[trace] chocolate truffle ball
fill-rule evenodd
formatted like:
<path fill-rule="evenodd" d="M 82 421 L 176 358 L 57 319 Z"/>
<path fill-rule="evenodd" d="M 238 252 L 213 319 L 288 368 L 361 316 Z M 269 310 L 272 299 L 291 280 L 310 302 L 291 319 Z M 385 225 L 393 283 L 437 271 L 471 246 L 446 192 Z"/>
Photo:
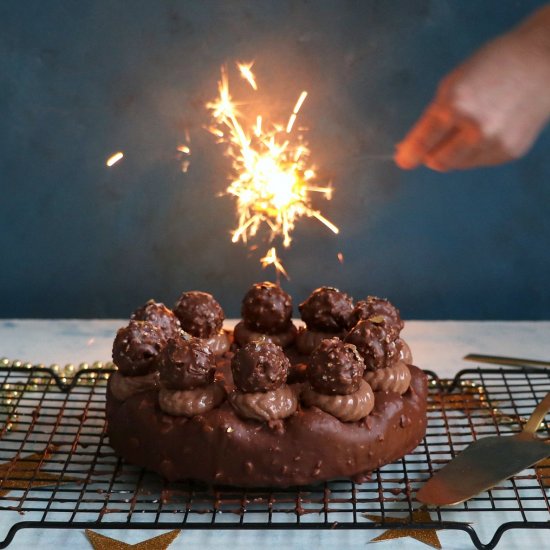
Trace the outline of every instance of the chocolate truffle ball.
<path fill-rule="evenodd" d="M 245 326 L 250 330 L 270 334 L 284 331 L 289 325 L 292 314 L 292 301 L 290 296 L 277 285 L 270 282 L 255 283 L 248 291 L 243 299 L 241 312 Z"/>
<path fill-rule="evenodd" d="M 199 338 L 208 338 L 220 332 L 224 319 L 224 314 L 222 308 L 212 295 L 204 292 L 196 291 L 190 291 L 182 293 L 174 308 L 174 312 L 181 324 L 182 329 L 192 335 Z"/>
<path fill-rule="evenodd" d="M 329 395 L 344 395 L 352 393 L 359 389 L 365 367 L 364 361 L 353 345 L 344 343 L 338 338 L 324 339 L 311 355 L 307 371 L 308 380 L 315 391 Z"/>
<path fill-rule="evenodd" d="M 158 365 L 158 355 L 166 344 L 166 339 L 161 329 L 148 321 L 131 320 L 127 326 L 118 330 L 113 345 L 112 357 L 121 374 L 127 376 L 139 376 L 147 374 L 157 369 Z"/>
<path fill-rule="evenodd" d="M 321 287 L 312 292 L 310 296 L 302 303 L 299 306 L 302 319 L 306 324 L 308 329 L 324 332 L 338 332 L 348 327 L 351 314 L 353 310 L 353 306 L 352 299 L 345 294 L 337 289 L 329 287 Z"/>
<path fill-rule="evenodd" d="M 231 362 L 231 366 L 234 383 L 237 389 L 243 392 L 264 392 L 276 389 L 285 383 L 290 366 L 290 362 L 283 352 L 282 348 L 270 342 L 256 341 L 247 344 L 236 352 Z"/>
<path fill-rule="evenodd" d="M 382 318 L 386 330 L 394 339 L 398 337 L 400 332 L 403 328 L 404 324 L 400 316 L 399 310 L 388 300 L 373 296 L 368 296 L 366 300 L 362 300 L 357 302 L 353 310 L 350 321 L 350 327 L 354 326 L 361 320 L 366 320 L 372 318 Z"/>
<path fill-rule="evenodd" d="M 363 357 L 367 370 L 375 370 L 391 366 L 396 362 L 399 356 L 399 350 L 393 337 L 387 332 L 383 322 L 375 322 L 372 320 L 362 320 L 352 329 L 346 337 L 345 342 L 355 345 L 359 354 Z"/>
<path fill-rule="evenodd" d="M 132 320 L 148 321 L 163 330 L 166 340 L 179 334 L 181 330 L 180 322 L 173 312 L 162 303 L 158 303 L 153 300 L 149 300 L 145 305 L 135 310 L 131 316 Z"/>
<path fill-rule="evenodd" d="M 176 390 L 188 390 L 208 385 L 214 381 L 215 369 L 215 356 L 209 347 L 203 340 L 196 338 L 186 339 L 180 336 L 169 341 L 159 356 L 159 366 L 160 382 L 164 388 Z"/>

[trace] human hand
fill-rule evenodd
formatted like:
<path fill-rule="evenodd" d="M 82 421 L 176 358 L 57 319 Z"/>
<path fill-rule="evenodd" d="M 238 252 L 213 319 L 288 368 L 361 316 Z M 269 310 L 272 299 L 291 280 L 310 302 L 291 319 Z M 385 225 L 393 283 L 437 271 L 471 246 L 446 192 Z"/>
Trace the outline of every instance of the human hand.
<path fill-rule="evenodd" d="M 448 75 L 441 83 L 435 98 L 410 132 L 397 147 L 395 161 L 401 168 L 412 169 L 422 164 L 439 171 L 470 168 L 499 164 L 521 157 L 530 147 L 543 127 L 550 117 L 550 45 L 547 39 L 541 39 L 540 26 L 529 22 L 487 44 L 468 60 Z M 550 37 L 550 18 L 548 10 L 545 15 L 546 37 Z"/>

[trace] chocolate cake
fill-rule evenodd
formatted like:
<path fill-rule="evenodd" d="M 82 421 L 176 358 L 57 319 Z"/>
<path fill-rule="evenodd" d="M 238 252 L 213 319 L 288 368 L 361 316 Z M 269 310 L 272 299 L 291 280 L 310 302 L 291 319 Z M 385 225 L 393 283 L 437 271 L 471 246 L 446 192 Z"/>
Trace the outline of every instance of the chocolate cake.
<path fill-rule="evenodd" d="M 242 318 L 234 334 L 222 331 L 223 310 L 211 295 L 200 292 L 183 293 L 173 311 L 152 300 L 134 312 L 128 326 L 118 330 L 113 346 L 113 360 L 119 369 L 109 379 L 106 408 L 107 431 L 112 448 L 128 462 L 156 471 L 168 480 L 194 479 L 221 485 L 283 487 L 316 483 L 341 478 L 364 480 L 371 471 L 412 451 L 422 440 L 426 427 L 427 380 L 425 374 L 413 365 L 410 350 L 400 335 L 403 324 L 398 310 L 386 300 L 371 296 L 354 304 L 349 296 L 331 287 L 318 288 L 299 307 L 305 326 L 298 334 L 292 319 L 292 301 L 289 295 L 273 283 L 258 283 L 250 288 L 243 301 Z M 220 339 L 232 340 L 231 346 L 219 346 Z"/>

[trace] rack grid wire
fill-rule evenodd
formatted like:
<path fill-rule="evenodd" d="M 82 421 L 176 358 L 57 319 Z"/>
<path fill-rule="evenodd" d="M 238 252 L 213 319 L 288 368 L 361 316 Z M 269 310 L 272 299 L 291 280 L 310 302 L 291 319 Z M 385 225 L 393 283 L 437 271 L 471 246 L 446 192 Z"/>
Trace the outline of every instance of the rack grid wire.
<path fill-rule="evenodd" d="M 0 513 L 5 517 L 0 533 L 0 549 L 8 546 L 18 531 L 23 528 L 162 529 L 428 529 L 464 531 L 478 549 L 494 548 L 509 529 L 550 529 L 550 465 L 526 470 L 461 505 L 429 508 L 431 522 L 415 522 L 412 513 L 421 507 L 415 499 L 416 490 L 437 470 L 478 437 L 518 433 L 535 406 L 550 389 L 550 372 L 528 368 L 474 368 L 461 370 L 453 380 L 441 379 L 429 371 L 428 427 L 425 438 L 415 450 L 396 462 L 373 472 L 370 480 L 360 484 L 345 480 L 288 489 L 243 489 L 209 486 L 195 482 L 168 483 L 156 474 L 124 462 L 111 450 L 105 431 L 105 397 L 107 372 L 99 369 L 80 370 L 67 384 L 53 370 L 38 367 L 24 368 L 11 364 L 0 369 Z M 550 422 L 544 421 L 540 431 L 542 437 L 550 437 Z M 494 525 L 498 526 L 488 533 L 481 528 L 486 524 Z M 403 519 L 403 523 L 388 522 L 395 517 Z M 376 515 L 380 518 L 374 522 L 367 515 Z"/>

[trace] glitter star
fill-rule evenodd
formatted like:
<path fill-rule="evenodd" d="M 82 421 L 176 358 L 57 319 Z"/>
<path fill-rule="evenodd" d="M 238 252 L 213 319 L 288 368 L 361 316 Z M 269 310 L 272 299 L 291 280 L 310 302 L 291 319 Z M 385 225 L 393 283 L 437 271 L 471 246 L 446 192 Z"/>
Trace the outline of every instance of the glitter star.
<path fill-rule="evenodd" d="M 181 530 L 174 530 L 150 539 L 134 544 L 130 544 L 114 539 L 105 536 L 93 531 L 86 529 L 85 533 L 94 550 L 120 550 L 132 548 L 138 550 L 166 550 L 179 534 Z"/>
<path fill-rule="evenodd" d="M 402 529 L 389 529 L 369 542 L 377 542 L 407 537 L 413 538 L 427 545 L 440 550 L 442 547 L 437 534 L 437 529 L 416 529 L 413 527 Z M 428 523 L 433 521 L 426 507 L 422 507 L 412 512 L 412 523 Z M 373 522 L 380 522 L 400 524 L 410 524 L 408 518 L 393 518 L 367 514 L 362 514 Z"/>
<path fill-rule="evenodd" d="M 61 472 L 53 474 L 41 471 L 44 462 L 55 452 L 55 448 L 49 447 L 45 451 L 34 453 L 25 457 L 15 458 L 8 462 L 0 464 L 0 497 L 4 496 L 12 490 L 20 490 L 27 491 L 37 487 L 48 486 L 77 481 L 80 479 L 65 475 Z"/>

